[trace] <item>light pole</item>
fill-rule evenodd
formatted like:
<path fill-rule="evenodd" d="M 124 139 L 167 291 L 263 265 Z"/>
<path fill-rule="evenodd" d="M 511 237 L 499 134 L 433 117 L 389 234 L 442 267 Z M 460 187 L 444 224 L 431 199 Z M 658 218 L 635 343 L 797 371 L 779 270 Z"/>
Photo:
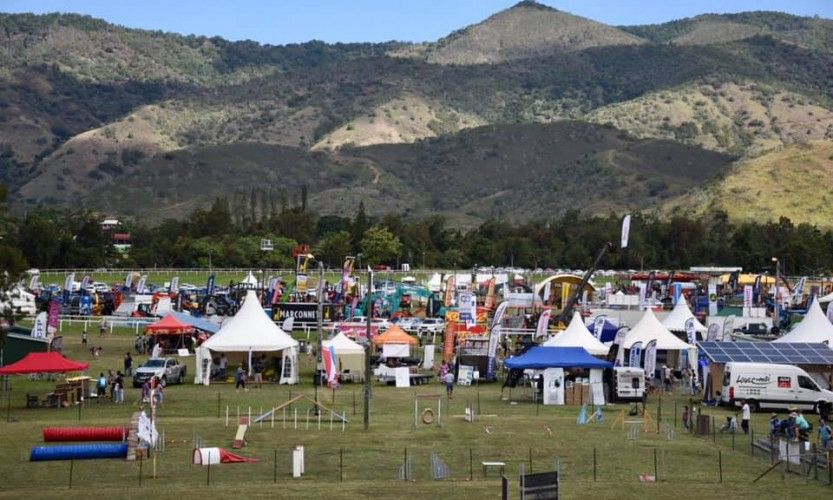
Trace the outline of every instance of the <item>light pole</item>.
<path fill-rule="evenodd" d="M 774 326 L 777 327 L 780 325 L 779 291 L 780 271 L 779 260 L 775 257 L 772 257 L 772 261 L 775 265 L 776 276 L 775 281 L 774 314 Z"/>
<path fill-rule="evenodd" d="M 322 359 L 323 314 L 323 286 L 324 282 L 323 278 L 324 274 L 323 262 L 318 261 L 319 273 L 319 277 L 317 289 L 317 350 L 315 367 L 314 372 L 316 380 L 314 382 L 316 408 L 315 406 L 315 413 L 317 416 L 319 411 L 318 404 L 318 386 L 323 383 L 319 369 Z"/>

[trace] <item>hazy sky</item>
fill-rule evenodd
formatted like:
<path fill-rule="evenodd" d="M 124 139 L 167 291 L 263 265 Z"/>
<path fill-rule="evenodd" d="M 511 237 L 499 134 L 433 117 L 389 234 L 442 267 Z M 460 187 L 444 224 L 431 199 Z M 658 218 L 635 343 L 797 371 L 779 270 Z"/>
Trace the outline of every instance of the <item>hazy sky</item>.
<path fill-rule="evenodd" d="M 392 40 L 415 41 L 433 41 L 454 30 L 479 21 L 498 11 L 516 4 L 516 0 L 201 0 L 0 0 L 0 12 L 70 12 L 86 14 L 129 27 L 211 36 L 218 35 L 231 40 L 251 39 L 262 43 L 281 44 L 307 41 L 314 39 L 330 42 L 376 42 Z M 656 23 L 706 13 L 720 13 L 759 10 L 774 10 L 795 14 L 833 18 L 833 0 L 541 0 L 543 4 L 609 24 L 620 25 Z"/>

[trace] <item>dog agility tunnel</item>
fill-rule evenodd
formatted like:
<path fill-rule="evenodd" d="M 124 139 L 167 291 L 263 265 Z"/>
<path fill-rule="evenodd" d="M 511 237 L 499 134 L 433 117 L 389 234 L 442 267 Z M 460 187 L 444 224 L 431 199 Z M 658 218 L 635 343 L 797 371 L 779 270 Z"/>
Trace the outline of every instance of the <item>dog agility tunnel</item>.
<path fill-rule="evenodd" d="M 33 447 L 31 451 L 30 458 L 30 462 L 45 461 L 70 460 L 100 459 L 115 458 L 126 458 L 128 450 L 128 444 L 124 443 L 107 443 L 103 444 L 81 444 L 73 445 L 41 446 Z"/>
<path fill-rule="evenodd" d="M 43 438 L 44 442 L 72 442 L 95 441 L 100 442 L 125 441 L 127 436 L 127 430 L 123 427 L 52 427 L 43 429 Z"/>

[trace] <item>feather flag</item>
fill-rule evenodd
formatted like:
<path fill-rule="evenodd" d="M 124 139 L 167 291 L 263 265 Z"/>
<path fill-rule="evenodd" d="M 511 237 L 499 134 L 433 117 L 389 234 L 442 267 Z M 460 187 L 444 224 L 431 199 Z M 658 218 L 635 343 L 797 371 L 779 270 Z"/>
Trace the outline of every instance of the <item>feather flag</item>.
<path fill-rule="evenodd" d="M 541 337 L 546 337 L 548 333 L 549 324 L 551 315 L 551 310 L 548 309 L 543 311 L 540 316 L 537 326 L 536 333 L 536 338 Z"/>
<path fill-rule="evenodd" d="M 322 355 L 327 377 L 327 382 L 329 387 L 334 388 L 338 386 L 337 359 L 334 346 L 330 345 L 330 347 L 322 350 Z"/>

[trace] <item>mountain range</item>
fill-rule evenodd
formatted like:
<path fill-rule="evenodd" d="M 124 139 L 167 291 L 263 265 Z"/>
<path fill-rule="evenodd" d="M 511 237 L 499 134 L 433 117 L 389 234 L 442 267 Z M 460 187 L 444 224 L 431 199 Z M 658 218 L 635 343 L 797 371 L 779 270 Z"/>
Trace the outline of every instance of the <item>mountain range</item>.
<path fill-rule="evenodd" d="M 444 214 L 457 225 L 472 225 L 489 218 L 522 220 L 555 216 L 570 208 L 589 214 L 645 210 L 668 214 L 723 210 L 737 220 L 789 219 L 831 226 L 833 207 L 825 197 L 833 186 L 833 21 L 771 12 L 707 15 L 657 25 L 612 27 L 529 1 L 525 1 L 432 43 L 326 44 L 319 42 L 279 46 L 129 29 L 88 17 L 69 14 L 0 14 L 0 179 L 9 187 L 13 208 L 82 206 L 107 213 L 153 220 L 181 216 L 218 198 L 243 199 L 263 212 L 297 202 L 302 191 L 310 207 L 323 214 L 353 214 L 361 200 L 369 213 Z"/>

